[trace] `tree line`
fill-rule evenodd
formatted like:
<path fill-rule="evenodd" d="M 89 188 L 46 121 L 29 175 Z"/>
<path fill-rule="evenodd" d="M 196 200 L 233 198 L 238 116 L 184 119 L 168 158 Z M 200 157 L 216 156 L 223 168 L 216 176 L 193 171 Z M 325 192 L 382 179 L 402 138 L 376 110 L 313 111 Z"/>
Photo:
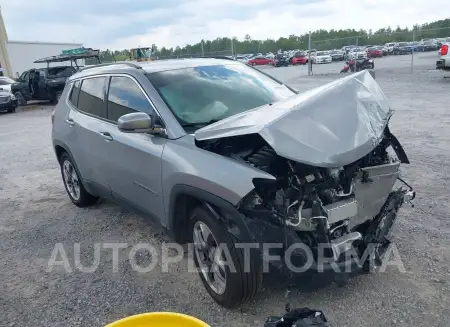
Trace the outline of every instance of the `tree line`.
<path fill-rule="evenodd" d="M 439 38 L 450 37 L 450 18 L 420 25 L 414 25 L 413 28 L 402 28 L 398 25 L 394 30 L 390 27 L 380 29 L 376 31 L 359 29 L 361 30 L 350 29 L 328 30 L 321 29 L 311 32 L 311 49 L 324 50 L 339 48 L 345 45 L 367 45 L 384 44 L 390 42 L 413 41 L 419 41 L 424 38 Z M 277 40 L 272 39 L 260 40 L 253 39 L 250 35 L 246 35 L 243 41 L 236 38 L 219 37 L 214 40 L 202 40 L 198 43 L 187 45 L 183 47 L 168 48 L 164 47 L 158 48 L 156 44 L 148 45 L 154 48 L 153 57 L 159 58 L 222 55 L 275 52 L 279 49 L 287 50 L 302 49 L 308 49 L 309 39 L 309 34 L 296 35 L 292 34 L 287 37 L 281 37 Z M 102 52 L 103 61 L 121 61 L 129 59 L 130 55 L 130 49 L 120 50 L 112 50 L 108 49 Z"/>

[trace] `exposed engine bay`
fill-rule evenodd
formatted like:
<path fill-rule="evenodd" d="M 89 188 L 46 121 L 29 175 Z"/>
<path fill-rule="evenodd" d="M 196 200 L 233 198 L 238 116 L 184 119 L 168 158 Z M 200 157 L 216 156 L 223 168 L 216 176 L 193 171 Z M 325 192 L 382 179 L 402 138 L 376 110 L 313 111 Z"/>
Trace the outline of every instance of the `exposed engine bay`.
<path fill-rule="evenodd" d="M 386 127 L 382 140 L 372 151 L 357 161 L 341 167 L 331 168 L 315 167 L 290 160 L 280 156 L 257 134 L 197 142 L 200 147 L 249 165 L 273 175 L 276 180 L 260 179 L 253 179 L 255 189 L 240 204 L 239 209 L 245 216 L 257 219 L 263 219 L 273 224 L 294 230 L 303 243 L 314 248 L 320 243 L 335 244 L 330 257 L 338 258 L 352 242 L 363 239 L 365 224 L 382 215 L 389 196 L 395 191 L 394 186 L 399 177 L 399 163 L 409 163 L 408 158 L 397 140 Z M 407 193 L 400 188 L 399 192 Z M 414 198 L 411 192 L 410 199 Z"/>

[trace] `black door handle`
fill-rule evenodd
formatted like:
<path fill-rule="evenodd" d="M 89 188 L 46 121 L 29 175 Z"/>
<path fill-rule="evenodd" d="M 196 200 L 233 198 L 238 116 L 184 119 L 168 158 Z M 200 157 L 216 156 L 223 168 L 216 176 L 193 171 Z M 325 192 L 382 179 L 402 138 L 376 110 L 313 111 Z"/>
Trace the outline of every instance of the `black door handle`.
<path fill-rule="evenodd" d="M 100 133 L 106 141 L 112 141 L 113 139 L 113 138 L 109 132 L 100 132 Z"/>

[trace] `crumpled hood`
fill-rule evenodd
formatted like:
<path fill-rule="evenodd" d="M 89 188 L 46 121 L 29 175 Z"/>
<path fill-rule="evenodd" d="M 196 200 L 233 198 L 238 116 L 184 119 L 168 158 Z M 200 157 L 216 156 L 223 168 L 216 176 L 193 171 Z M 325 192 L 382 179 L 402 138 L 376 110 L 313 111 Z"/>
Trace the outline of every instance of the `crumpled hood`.
<path fill-rule="evenodd" d="M 259 133 L 272 148 L 281 156 L 302 163 L 319 167 L 339 167 L 353 162 L 363 157 L 375 148 L 382 139 L 384 130 L 392 113 L 386 98 L 377 83 L 368 71 L 362 71 L 284 100 L 257 108 L 232 116 L 200 129 L 195 132 L 195 139 L 200 140 L 215 139 L 255 133 Z"/>

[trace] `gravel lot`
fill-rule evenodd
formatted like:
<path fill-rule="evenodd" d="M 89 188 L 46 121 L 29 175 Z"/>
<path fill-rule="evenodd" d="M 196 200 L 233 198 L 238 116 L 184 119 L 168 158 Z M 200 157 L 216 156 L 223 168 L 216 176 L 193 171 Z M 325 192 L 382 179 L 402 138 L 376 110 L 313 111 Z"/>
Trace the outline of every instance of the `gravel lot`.
<path fill-rule="evenodd" d="M 137 273 L 131 269 L 128 255 L 131 245 L 143 242 L 150 243 L 159 248 L 167 237 L 151 221 L 108 202 L 102 202 L 90 209 L 80 209 L 71 204 L 65 193 L 51 145 L 51 107 L 42 105 L 40 109 L 0 115 L 0 326 L 102 326 L 123 316 L 150 311 L 177 311 L 196 316 L 214 326 L 262 326 L 267 316 L 282 314 L 285 306 L 284 287 L 266 282 L 263 290 L 254 302 L 238 310 L 230 311 L 217 306 L 208 295 L 197 276 L 187 272 L 186 260 L 171 267 L 169 274 L 156 269 L 148 273 Z M 332 284 L 311 290 L 295 289 L 291 296 L 292 307 L 306 306 L 323 310 L 334 326 L 448 326 L 450 317 L 450 223 L 447 215 L 450 210 L 450 112 L 450 79 L 444 80 L 441 73 L 434 70 L 435 53 L 415 56 L 415 74 L 409 74 L 409 56 L 391 57 L 376 60 L 377 78 L 396 111 L 392 119 L 392 130 L 401 141 L 412 162 L 410 166 L 404 168 L 403 175 L 419 191 L 414 208 L 404 205 L 393 236 L 407 272 L 401 272 L 390 266 L 385 273 L 357 276 L 342 287 Z M 343 62 L 314 67 L 315 77 L 306 77 L 306 67 L 262 68 L 302 91 L 338 78 Z M 130 246 L 119 253 L 119 272 L 113 272 L 111 250 L 102 250 L 99 267 L 94 273 L 83 273 L 75 268 L 73 243 L 81 243 L 82 263 L 87 266 L 93 262 L 93 243 L 125 242 Z M 69 273 L 57 268 L 48 273 L 48 262 L 56 243 L 63 243 L 73 272 Z M 137 261 L 143 265 L 151 260 L 147 253 L 138 253 Z M 320 283 L 308 280 L 308 285 Z"/>

